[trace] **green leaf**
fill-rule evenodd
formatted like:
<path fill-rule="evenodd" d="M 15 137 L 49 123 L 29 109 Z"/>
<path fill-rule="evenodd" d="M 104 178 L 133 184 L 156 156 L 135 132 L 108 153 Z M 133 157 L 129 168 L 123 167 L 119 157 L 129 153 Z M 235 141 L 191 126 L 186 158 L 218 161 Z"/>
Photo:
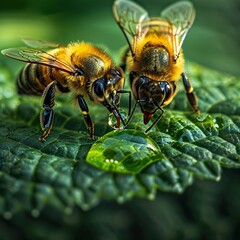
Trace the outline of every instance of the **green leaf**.
<path fill-rule="evenodd" d="M 86 160 L 91 164 L 105 171 L 110 171 L 122 173 L 130 173 L 134 174 L 139 172 L 148 165 L 156 161 L 162 160 L 164 158 L 159 149 L 157 145 L 151 138 L 147 136 L 143 133 L 135 130 L 118 130 L 106 134 L 102 137 L 95 143 L 93 145 L 87 156 Z"/>
<path fill-rule="evenodd" d="M 107 125 L 108 113 L 102 106 L 89 104 L 89 108 L 95 124 L 96 141 L 89 140 L 83 119 L 77 107 L 71 104 L 71 95 L 58 96 L 56 100 L 54 126 L 51 134 L 45 143 L 38 142 L 41 131 L 39 123 L 39 113 L 41 109 L 40 98 L 17 95 L 14 86 L 13 76 L 6 66 L 0 65 L 0 86 L 1 92 L 0 107 L 0 214 L 8 219 L 17 212 L 27 210 L 34 216 L 38 216 L 45 206 L 51 206 L 67 214 L 71 213 L 75 206 L 85 209 L 93 208 L 103 199 L 114 200 L 120 203 L 127 201 L 135 197 L 154 199 L 158 190 L 181 193 L 191 184 L 195 178 L 219 181 L 221 176 L 222 168 L 240 168 L 240 99 L 239 95 L 240 85 L 239 79 L 209 70 L 195 64 L 188 64 L 186 70 L 191 79 L 196 92 L 202 113 L 198 115 L 194 115 L 188 104 L 183 88 L 179 81 L 179 91 L 171 105 L 165 108 L 165 113 L 159 123 L 147 135 L 143 132 L 147 128 L 142 121 L 142 115 L 138 109 L 127 130 L 114 131 Z M 127 110 L 127 98 L 122 97 L 121 106 Z"/>

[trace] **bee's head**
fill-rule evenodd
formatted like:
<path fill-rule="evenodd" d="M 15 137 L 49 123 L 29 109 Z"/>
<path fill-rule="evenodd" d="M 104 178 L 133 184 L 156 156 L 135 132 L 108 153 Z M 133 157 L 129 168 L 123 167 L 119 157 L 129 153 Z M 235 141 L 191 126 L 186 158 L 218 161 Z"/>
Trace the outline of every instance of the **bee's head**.
<path fill-rule="evenodd" d="M 124 82 L 124 75 L 122 69 L 118 67 L 117 67 L 110 69 L 103 77 L 96 80 L 94 82 L 92 85 L 92 96 L 95 101 L 97 101 L 105 106 L 109 111 L 109 112 L 114 114 L 116 118 L 118 127 L 119 129 L 120 123 L 120 119 L 119 112 L 118 108 L 120 103 L 120 92 L 123 88 Z"/>
<path fill-rule="evenodd" d="M 142 76 L 138 77 L 133 75 L 129 78 L 133 78 L 131 82 L 132 84 L 131 86 L 134 97 L 138 104 L 140 105 L 143 116 L 144 124 L 147 124 L 151 118 L 154 113 L 163 106 L 164 106 L 171 102 L 176 90 L 176 86 L 175 82 L 161 81 L 159 81 L 153 80 L 145 76 Z"/>

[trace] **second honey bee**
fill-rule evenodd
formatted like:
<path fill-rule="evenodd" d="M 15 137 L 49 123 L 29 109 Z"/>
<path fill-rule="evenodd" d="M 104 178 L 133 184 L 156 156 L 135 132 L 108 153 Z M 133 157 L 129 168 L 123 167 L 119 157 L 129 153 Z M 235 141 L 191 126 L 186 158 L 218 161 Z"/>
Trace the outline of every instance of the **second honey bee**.
<path fill-rule="evenodd" d="M 20 73 L 17 79 L 17 89 L 20 94 L 35 95 L 43 95 L 43 109 L 40 114 L 40 121 L 43 133 L 39 140 L 44 141 L 49 135 L 53 125 L 53 120 L 54 116 L 53 107 L 55 103 L 55 93 L 56 89 L 63 93 L 71 91 L 78 102 L 80 108 L 84 117 L 85 123 L 90 132 L 90 138 L 94 139 L 94 124 L 89 114 L 89 110 L 86 102 L 84 98 L 87 95 L 91 101 L 100 103 L 108 109 L 116 117 L 117 129 L 123 120 L 118 108 L 120 103 L 120 96 L 123 92 L 124 80 L 122 69 L 116 66 L 109 55 L 101 49 L 91 44 L 82 42 L 72 43 L 66 46 L 45 41 L 26 39 L 24 41 L 27 47 L 13 48 L 2 50 L 2 54 L 7 56 L 27 63 Z M 52 50 L 46 51 L 44 49 L 52 48 Z"/>
<path fill-rule="evenodd" d="M 183 53 L 181 48 L 186 35 L 191 27 L 195 17 L 195 11 L 193 5 L 189 2 L 185 1 L 181 1 L 171 5 L 161 12 L 161 17 L 149 18 L 147 11 L 137 4 L 133 2 L 124 0 L 115 0 L 113 7 L 113 14 L 128 43 L 129 49 L 129 54 L 125 56 L 123 67 L 126 65 L 129 71 L 131 90 L 134 96 L 136 103 L 129 119 L 130 120 L 132 115 L 139 103 L 143 116 L 144 124 L 148 124 L 154 113 L 160 111 L 159 115 L 151 125 L 147 128 L 146 132 L 150 130 L 161 118 L 164 112 L 163 107 L 169 104 L 173 99 L 177 91 L 177 81 L 182 78 L 188 100 L 195 113 L 199 113 L 197 100 L 192 87 L 190 81 L 183 72 L 184 64 L 184 60 Z"/>

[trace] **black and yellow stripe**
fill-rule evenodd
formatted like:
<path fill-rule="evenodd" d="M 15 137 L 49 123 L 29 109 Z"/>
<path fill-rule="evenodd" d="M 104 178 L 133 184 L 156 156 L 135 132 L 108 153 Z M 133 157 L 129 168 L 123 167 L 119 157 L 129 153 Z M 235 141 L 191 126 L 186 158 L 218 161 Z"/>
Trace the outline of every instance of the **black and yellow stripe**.
<path fill-rule="evenodd" d="M 58 82 L 60 81 L 61 82 L 63 77 L 58 74 L 58 78 L 62 78 L 61 79 L 57 79 L 54 77 L 56 69 L 51 68 L 51 67 L 38 64 L 29 63 L 24 66 L 24 67 L 19 74 L 17 78 L 17 89 L 19 94 L 40 96 L 48 85 L 50 83 L 55 80 Z M 70 90 L 65 88 L 60 85 L 57 85 L 60 91 L 63 92 L 67 92 Z"/>
<path fill-rule="evenodd" d="M 19 94 L 34 95 L 42 95 L 43 91 L 47 85 L 47 83 L 43 75 L 42 74 L 42 68 L 44 67 L 37 64 L 26 64 L 19 74 L 17 78 L 17 89 Z"/>

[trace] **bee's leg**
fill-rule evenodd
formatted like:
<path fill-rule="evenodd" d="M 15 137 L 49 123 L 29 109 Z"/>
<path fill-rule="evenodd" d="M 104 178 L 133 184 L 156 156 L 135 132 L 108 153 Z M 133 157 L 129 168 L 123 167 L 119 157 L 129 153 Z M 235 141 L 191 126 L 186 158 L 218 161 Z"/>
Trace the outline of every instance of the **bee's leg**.
<path fill-rule="evenodd" d="M 145 130 L 145 134 L 146 133 L 152 129 L 160 120 L 162 117 L 164 113 L 164 109 L 160 107 L 157 109 L 161 111 L 160 115 L 155 119 L 155 121 Z"/>
<path fill-rule="evenodd" d="M 186 93 L 188 100 L 195 113 L 199 114 L 200 112 L 200 110 L 199 110 L 196 96 L 193 91 L 193 88 L 190 81 L 184 73 L 181 74 L 183 82 L 183 83 Z"/>
<path fill-rule="evenodd" d="M 164 97 L 163 97 L 161 102 L 159 103 L 153 98 L 154 103 L 158 110 L 161 111 L 161 112 L 157 118 L 155 120 L 145 131 L 146 134 L 149 130 L 150 130 L 159 122 L 163 115 L 165 111 L 164 110 L 161 106 L 162 106 L 165 100 L 167 92 L 168 92 L 167 85 L 165 85 Z"/>
<path fill-rule="evenodd" d="M 82 95 L 78 95 L 77 100 L 78 98 L 78 102 L 84 117 L 84 119 L 87 129 L 89 129 L 90 133 L 90 139 L 94 139 L 94 125 L 92 120 L 89 114 L 89 112 L 87 104 L 84 99 Z"/>
<path fill-rule="evenodd" d="M 131 113 L 131 103 L 132 99 L 131 95 L 131 91 L 125 90 L 120 90 L 116 92 L 120 94 L 126 93 L 129 94 L 128 99 L 128 119 Z M 124 126 L 125 126 L 125 123 L 123 119 L 122 118 L 121 114 L 119 114 L 119 115 Z M 116 109 L 118 109 L 117 106 Z"/>
<path fill-rule="evenodd" d="M 44 131 L 42 136 L 39 139 L 39 141 L 44 142 L 47 137 L 48 137 L 52 128 L 53 123 L 54 113 L 52 108 L 54 105 L 55 93 L 55 89 L 56 83 L 53 81 L 46 87 L 43 93 L 43 109 L 40 114 L 40 122 L 42 130 Z"/>
<path fill-rule="evenodd" d="M 128 119 L 126 123 L 125 124 L 124 128 L 126 128 L 130 122 L 136 109 L 138 103 L 139 105 L 139 103 L 140 102 L 136 101 L 133 107 L 133 108 L 130 113 L 128 117 Z"/>
<path fill-rule="evenodd" d="M 62 86 L 59 82 L 56 82 L 56 86 L 61 93 L 66 93 L 70 91 L 68 87 L 66 87 Z"/>

